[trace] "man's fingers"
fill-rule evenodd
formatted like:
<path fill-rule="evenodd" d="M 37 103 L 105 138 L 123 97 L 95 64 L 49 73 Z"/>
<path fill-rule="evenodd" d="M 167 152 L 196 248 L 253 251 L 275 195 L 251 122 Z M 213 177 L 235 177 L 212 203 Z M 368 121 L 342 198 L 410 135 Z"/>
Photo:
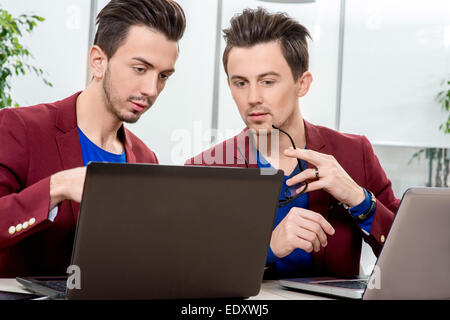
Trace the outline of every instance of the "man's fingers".
<path fill-rule="evenodd" d="M 306 180 L 311 180 L 316 178 L 315 173 L 315 169 L 307 169 L 305 170 L 291 178 L 287 180 L 286 181 L 286 185 L 289 186 L 295 185 L 299 183 L 303 183 Z"/>
<path fill-rule="evenodd" d="M 325 182 L 322 180 L 316 180 L 318 181 L 309 182 L 307 188 L 305 192 L 310 192 L 323 189 L 327 186 Z M 297 195 L 298 194 L 304 189 L 304 186 L 300 186 L 296 191 Z"/>
<path fill-rule="evenodd" d="M 311 253 L 314 249 L 314 248 L 313 244 L 309 241 L 303 239 L 299 237 L 297 237 L 294 241 L 293 246 L 294 244 L 295 248 L 301 249 L 309 253 Z"/>
<path fill-rule="evenodd" d="M 289 148 L 284 151 L 284 154 L 289 157 L 302 159 L 316 166 L 316 167 L 326 162 L 327 158 L 322 154 L 318 152 L 312 150 L 306 149 L 295 149 Z"/>
<path fill-rule="evenodd" d="M 336 232 L 335 231 L 334 229 L 328 221 L 321 215 L 315 212 L 308 210 L 304 209 L 300 209 L 298 212 L 299 215 L 304 218 L 312 221 L 318 223 L 327 234 L 332 235 Z"/>
<path fill-rule="evenodd" d="M 310 220 L 299 217 L 298 226 L 302 229 L 306 230 L 309 232 L 313 233 L 315 237 L 317 237 L 318 241 L 320 246 L 321 244 L 324 248 L 327 244 L 327 237 L 324 231 L 321 226 L 317 223 Z M 310 239 L 308 238 L 308 240 L 312 240 Z"/>
<path fill-rule="evenodd" d="M 313 245 L 313 249 L 316 253 L 317 252 L 320 250 L 321 244 L 316 233 L 303 228 L 300 228 L 297 233 L 297 236 L 300 238 L 309 242 Z"/>

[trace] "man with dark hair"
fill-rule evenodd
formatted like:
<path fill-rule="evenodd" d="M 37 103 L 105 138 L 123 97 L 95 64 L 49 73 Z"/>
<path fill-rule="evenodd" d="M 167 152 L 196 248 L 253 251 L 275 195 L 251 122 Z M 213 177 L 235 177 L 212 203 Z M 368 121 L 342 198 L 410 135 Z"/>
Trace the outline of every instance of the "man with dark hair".
<path fill-rule="evenodd" d="M 0 112 L 0 277 L 52 275 L 64 274 L 70 262 L 75 230 L 86 170 L 87 162 L 100 161 L 124 163 L 158 163 L 155 154 L 140 140 L 124 127 L 123 123 L 135 123 L 155 102 L 170 76 L 174 73 L 175 63 L 178 57 L 178 41 L 185 31 L 185 16 L 181 7 L 173 0 L 111 0 L 97 17 L 98 30 L 89 57 L 92 80 L 85 90 L 58 102 L 17 109 L 5 109 Z"/>
<path fill-rule="evenodd" d="M 359 274 L 359 266 L 362 238 L 370 244 L 375 254 L 379 254 L 399 203 L 392 191 L 391 184 L 380 165 L 368 140 L 362 136 L 341 133 L 327 128 L 311 124 L 303 119 L 299 106 L 299 99 L 307 94 L 313 77 L 308 70 L 308 51 L 307 40 L 310 36 L 306 28 L 285 14 L 271 14 L 262 8 L 255 10 L 248 9 L 231 20 L 231 27 L 224 30 L 226 43 L 223 61 L 232 95 L 247 128 L 240 134 L 188 160 L 186 164 L 214 165 L 239 167 L 283 169 L 285 174 L 266 263 L 266 278 L 277 278 L 315 276 L 350 276 Z"/>

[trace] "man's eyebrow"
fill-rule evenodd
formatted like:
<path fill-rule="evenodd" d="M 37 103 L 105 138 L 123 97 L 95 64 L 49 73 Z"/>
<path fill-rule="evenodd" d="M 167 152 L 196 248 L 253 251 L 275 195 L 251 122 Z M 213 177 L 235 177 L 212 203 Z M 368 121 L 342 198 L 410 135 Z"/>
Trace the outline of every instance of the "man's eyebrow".
<path fill-rule="evenodd" d="M 256 77 L 261 78 L 268 76 L 275 76 L 280 77 L 282 76 L 278 73 L 273 71 L 268 71 L 270 72 L 267 72 L 260 74 Z M 238 75 L 234 75 L 229 79 L 232 80 L 239 79 L 246 80 L 246 77 Z"/>
<path fill-rule="evenodd" d="M 238 75 L 234 75 L 229 79 L 232 80 L 239 79 L 246 80 L 246 78 L 242 76 Z"/>
<path fill-rule="evenodd" d="M 134 57 L 131 59 L 136 60 L 146 65 L 151 68 L 154 68 L 154 65 L 143 58 L 139 57 Z M 170 69 L 162 71 L 162 73 L 174 73 L 175 71 L 175 69 Z"/>
<path fill-rule="evenodd" d="M 258 75 L 258 78 L 262 78 L 268 76 L 275 76 L 280 77 L 282 76 L 278 73 L 273 71 L 268 71 L 270 72 L 266 72 L 262 74 Z"/>

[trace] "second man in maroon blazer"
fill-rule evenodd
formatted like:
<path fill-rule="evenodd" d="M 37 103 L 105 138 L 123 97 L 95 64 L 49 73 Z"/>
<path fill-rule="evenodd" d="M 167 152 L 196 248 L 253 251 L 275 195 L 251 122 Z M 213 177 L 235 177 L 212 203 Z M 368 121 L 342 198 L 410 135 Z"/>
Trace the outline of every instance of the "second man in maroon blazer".
<path fill-rule="evenodd" d="M 298 100 L 307 94 L 313 77 L 308 70 L 308 30 L 285 14 L 272 14 L 263 9 L 247 10 L 232 19 L 230 28 L 224 30 L 226 45 L 223 62 L 232 96 L 247 128 L 238 135 L 223 142 L 187 161 L 187 165 L 203 165 L 257 168 L 262 166 L 259 160 L 264 159 L 264 164 L 285 171 L 285 189 L 288 193 L 282 193 L 268 252 L 266 277 L 329 276 L 347 276 L 358 275 L 362 239 L 369 243 L 375 254 L 379 254 L 391 225 L 399 203 L 392 190 L 391 183 L 386 176 L 368 140 L 362 136 L 345 134 L 323 127 L 311 124 L 303 119 Z"/>

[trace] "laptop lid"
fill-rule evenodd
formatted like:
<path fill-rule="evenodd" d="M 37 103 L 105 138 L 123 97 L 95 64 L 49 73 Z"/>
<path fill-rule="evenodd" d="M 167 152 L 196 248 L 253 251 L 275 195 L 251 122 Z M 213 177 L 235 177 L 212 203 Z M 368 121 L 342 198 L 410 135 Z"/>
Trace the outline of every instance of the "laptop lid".
<path fill-rule="evenodd" d="M 280 284 L 286 287 L 335 296 L 359 299 L 450 299 L 450 278 L 448 274 L 450 267 L 450 234 L 448 230 L 450 226 L 450 188 L 410 188 L 404 194 L 382 250 L 371 275 L 367 281 L 364 277 L 349 279 L 324 277 L 320 278 L 305 278 L 280 280 Z"/>
<path fill-rule="evenodd" d="M 450 235 L 449 231 L 450 225 L 450 188 L 410 188 L 405 193 L 384 245 L 363 296 L 363 299 L 450 299 Z"/>
<path fill-rule="evenodd" d="M 273 175 L 261 175 L 258 169 L 174 166 L 131 164 L 92 163 L 88 165 L 71 264 L 80 267 L 81 289 L 67 290 L 67 299 L 163 299 L 248 297 L 258 294 L 262 280 L 265 262 L 282 182 L 283 173 L 279 171 Z"/>

